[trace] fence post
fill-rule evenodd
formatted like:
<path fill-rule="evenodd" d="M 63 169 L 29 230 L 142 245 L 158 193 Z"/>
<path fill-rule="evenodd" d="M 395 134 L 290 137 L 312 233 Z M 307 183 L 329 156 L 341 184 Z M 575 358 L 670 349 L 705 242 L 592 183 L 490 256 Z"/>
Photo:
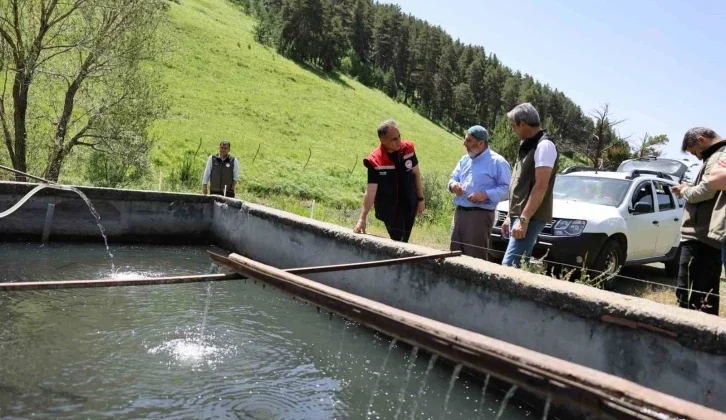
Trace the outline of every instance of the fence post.
<path fill-rule="evenodd" d="M 47 208 L 46 215 L 42 237 L 42 243 L 47 244 L 49 238 L 54 212 L 55 204 L 49 203 Z"/>
<path fill-rule="evenodd" d="M 162 191 L 162 185 L 163 173 L 164 172 L 160 171 L 159 178 L 159 188 L 158 186 L 159 191 Z"/>
<path fill-rule="evenodd" d="M 313 219 L 314 219 L 315 205 L 316 203 L 314 199 L 313 200 L 311 208 L 310 218 Z"/>

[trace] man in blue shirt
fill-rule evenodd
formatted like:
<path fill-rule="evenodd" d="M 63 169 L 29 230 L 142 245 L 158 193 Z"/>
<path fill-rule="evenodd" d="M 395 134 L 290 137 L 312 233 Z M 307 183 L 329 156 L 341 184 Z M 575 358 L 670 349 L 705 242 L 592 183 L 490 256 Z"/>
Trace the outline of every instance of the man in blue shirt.
<path fill-rule="evenodd" d="M 511 168 L 507 161 L 500 155 L 490 149 L 488 145 L 489 135 L 484 127 L 477 125 L 467 130 L 464 143 L 467 153 L 460 160 L 452 173 L 447 189 L 455 195 L 453 202 L 456 206 L 450 247 L 452 251 L 459 250 L 465 255 L 488 260 L 489 240 L 491 230 L 494 224 L 494 210 L 501 199 L 507 199 L 511 177 Z"/>

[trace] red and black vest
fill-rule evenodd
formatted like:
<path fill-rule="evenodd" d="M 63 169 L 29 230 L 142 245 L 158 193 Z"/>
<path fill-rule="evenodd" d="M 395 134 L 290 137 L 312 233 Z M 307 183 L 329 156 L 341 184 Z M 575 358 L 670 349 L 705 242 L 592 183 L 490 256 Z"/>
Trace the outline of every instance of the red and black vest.
<path fill-rule="evenodd" d="M 395 162 L 390 159 L 388 153 L 382 146 L 375 149 L 363 162 L 364 166 L 377 172 L 378 186 L 374 204 L 375 217 L 385 223 L 392 223 L 398 212 L 415 213 L 418 203 L 418 198 L 413 171 L 415 164 L 415 157 L 414 144 L 409 140 L 402 140 L 400 149 L 396 153 L 398 157 Z"/>

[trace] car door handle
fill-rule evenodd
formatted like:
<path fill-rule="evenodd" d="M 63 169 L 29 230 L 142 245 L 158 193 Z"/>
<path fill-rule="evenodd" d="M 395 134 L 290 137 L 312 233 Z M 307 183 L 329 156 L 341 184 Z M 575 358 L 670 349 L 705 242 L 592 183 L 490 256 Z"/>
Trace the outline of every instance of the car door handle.
<path fill-rule="evenodd" d="M 654 221 L 652 222 L 654 225 L 658 225 L 660 223 L 658 221 Z"/>

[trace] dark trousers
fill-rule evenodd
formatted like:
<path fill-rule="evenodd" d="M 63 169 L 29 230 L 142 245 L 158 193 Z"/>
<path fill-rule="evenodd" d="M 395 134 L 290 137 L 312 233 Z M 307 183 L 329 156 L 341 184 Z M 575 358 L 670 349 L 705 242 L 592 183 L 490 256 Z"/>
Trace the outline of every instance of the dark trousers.
<path fill-rule="evenodd" d="M 416 215 L 415 211 L 402 210 L 400 208 L 395 214 L 393 220 L 385 223 L 390 238 L 395 241 L 408 242 L 415 221 Z"/>
<path fill-rule="evenodd" d="M 460 251 L 465 255 L 485 260 L 489 260 L 489 250 L 491 229 L 494 223 L 494 211 L 477 208 L 469 208 L 457 207 L 454 218 L 454 226 L 451 235 L 450 251 Z"/>
<path fill-rule="evenodd" d="M 719 289 L 722 266 L 722 256 L 721 250 L 695 240 L 689 240 L 682 243 L 679 270 L 678 274 L 676 295 L 680 307 L 698 310 L 711 314 L 718 315 L 719 309 Z"/>

